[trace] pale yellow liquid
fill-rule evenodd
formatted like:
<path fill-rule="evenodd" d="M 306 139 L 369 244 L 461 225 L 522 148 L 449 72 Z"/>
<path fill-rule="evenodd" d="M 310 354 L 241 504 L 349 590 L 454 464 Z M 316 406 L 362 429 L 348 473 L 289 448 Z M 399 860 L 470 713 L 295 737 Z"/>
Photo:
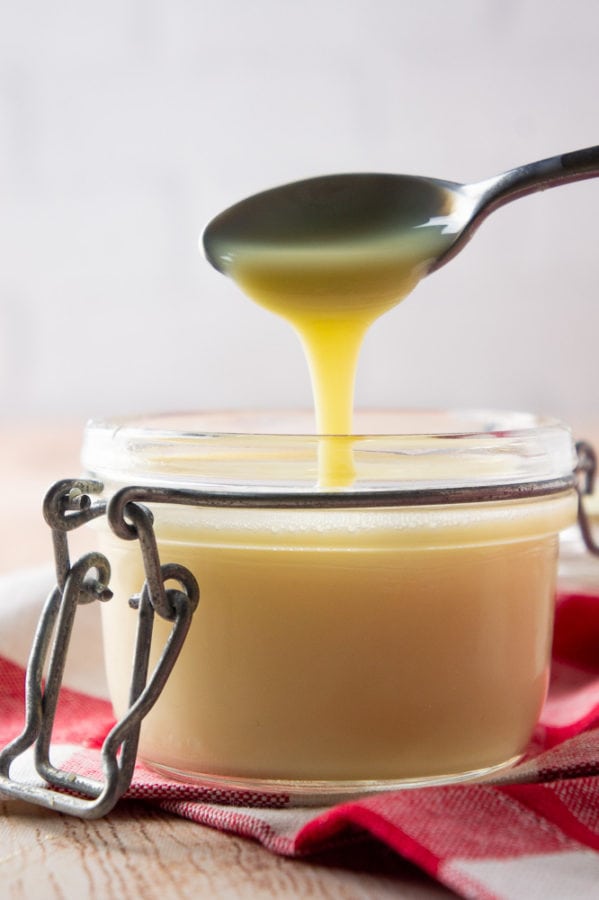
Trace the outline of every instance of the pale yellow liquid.
<path fill-rule="evenodd" d="M 345 245 L 341 248 L 243 249 L 230 266 L 230 274 L 248 296 L 290 322 L 300 338 L 310 370 L 316 417 L 316 432 L 321 435 L 351 435 L 355 379 L 360 349 L 367 330 L 378 317 L 396 305 L 410 293 L 425 273 L 427 264 L 441 250 L 442 238 L 434 232 L 413 230 L 399 241 L 388 239 Z M 320 482 L 324 488 L 347 487 L 354 475 L 350 440 L 344 444 L 321 439 Z"/>
<path fill-rule="evenodd" d="M 568 494 L 539 500 L 406 510 L 292 511 L 215 510 L 176 516 L 157 524 L 161 557 L 190 567 L 201 585 L 201 600 L 181 656 L 162 697 L 143 725 L 140 751 L 146 760 L 175 771 L 247 779 L 396 781 L 448 776 L 500 766 L 523 752 L 539 715 L 547 686 L 558 531 L 573 519 L 575 500 Z M 103 607 L 110 687 L 117 712 L 125 710 L 136 613 L 127 609 L 126 598 L 138 590 L 143 578 L 137 547 L 109 539 L 105 549 L 114 566 L 116 599 Z M 157 620 L 154 661 L 170 626 Z"/>

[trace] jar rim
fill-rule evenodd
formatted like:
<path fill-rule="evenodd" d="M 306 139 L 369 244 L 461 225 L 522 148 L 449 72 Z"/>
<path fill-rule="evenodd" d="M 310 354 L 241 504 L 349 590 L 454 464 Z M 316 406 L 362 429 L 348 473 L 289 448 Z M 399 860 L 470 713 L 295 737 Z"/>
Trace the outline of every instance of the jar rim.
<path fill-rule="evenodd" d="M 128 435 L 195 438 L 209 436 L 262 436 L 306 438 L 360 438 L 382 436 L 407 438 L 432 436 L 457 437 L 481 434 L 522 435 L 547 429 L 571 430 L 562 421 L 554 417 L 520 411 L 485 408 L 462 409 L 456 408 L 417 408 L 413 409 L 379 408 L 356 411 L 352 434 L 330 433 L 319 433 L 313 428 L 313 412 L 302 409 L 231 409 L 221 410 L 203 410 L 180 412 L 166 412 L 90 420 L 86 424 L 86 431 L 114 432 L 115 436 L 126 430 Z"/>
<path fill-rule="evenodd" d="M 438 496 L 439 502 L 496 499 L 552 493 L 572 487 L 576 457 L 570 429 L 557 419 L 525 413 L 487 410 L 372 410 L 357 414 L 356 422 L 369 424 L 371 430 L 350 435 L 323 435 L 293 430 L 296 424 L 310 422 L 305 412 L 250 410 L 150 416 L 87 423 L 81 460 L 88 475 L 118 487 L 133 484 L 227 494 L 332 496 L 332 492 L 319 485 L 318 458 L 324 447 L 349 446 L 356 477 L 346 487 L 335 489 L 336 503 L 351 504 L 351 498 L 371 496 L 419 503 Z M 222 430 L 225 422 L 256 423 L 256 430 Z M 426 431 L 414 429 L 414 422 L 428 425 Z"/>

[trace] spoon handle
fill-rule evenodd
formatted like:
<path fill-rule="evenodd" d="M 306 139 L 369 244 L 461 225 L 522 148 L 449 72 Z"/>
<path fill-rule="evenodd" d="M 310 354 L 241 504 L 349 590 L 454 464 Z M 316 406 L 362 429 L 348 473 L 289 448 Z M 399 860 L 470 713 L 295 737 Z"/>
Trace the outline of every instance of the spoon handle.
<path fill-rule="evenodd" d="M 429 271 L 437 270 L 460 252 L 486 217 L 497 209 L 511 201 L 535 192 L 584 179 L 599 177 L 599 145 L 597 145 L 552 157 L 514 168 L 487 180 L 473 184 L 464 186 L 463 191 L 472 203 L 469 221 L 450 248 L 435 261 Z"/>
<path fill-rule="evenodd" d="M 480 204 L 477 215 L 484 210 L 489 212 L 510 201 L 534 192 L 567 183 L 599 176 L 599 145 L 570 152 L 514 168 L 476 186 L 480 189 Z"/>

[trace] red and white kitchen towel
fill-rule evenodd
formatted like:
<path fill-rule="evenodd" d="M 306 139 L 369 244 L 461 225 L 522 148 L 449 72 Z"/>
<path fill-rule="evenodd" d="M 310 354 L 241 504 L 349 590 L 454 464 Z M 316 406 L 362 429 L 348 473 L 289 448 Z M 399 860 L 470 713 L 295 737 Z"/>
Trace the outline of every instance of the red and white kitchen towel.
<path fill-rule="evenodd" d="M 285 796 L 274 798 L 209 789 L 168 781 L 138 765 L 128 796 L 144 800 L 199 823 L 255 839 L 274 853 L 303 857 L 360 837 L 379 840 L 463 897 L 562 900 L 599 897 L 599 596 L 572 594 L 558 598 L 552 680 L 548 699 L 527 759 L 495 781 L 389 792 L 329 807 L 290 807 Z M 113 720 L 108 702 L 81 689 L 81 677 L 74 668 L 70 681 L 80 689 L 64 688 L 53 740 L 63 766 L 87 773 L 97 771 L 97 750 Z M 24 618 L 12 615 L 14 597 L 34 583 L 27 579 L 16 582 L 0 586 L 0 746 L 20 732 L 23 719 L 23 669 L 17 660 L 15 628 Z"/>

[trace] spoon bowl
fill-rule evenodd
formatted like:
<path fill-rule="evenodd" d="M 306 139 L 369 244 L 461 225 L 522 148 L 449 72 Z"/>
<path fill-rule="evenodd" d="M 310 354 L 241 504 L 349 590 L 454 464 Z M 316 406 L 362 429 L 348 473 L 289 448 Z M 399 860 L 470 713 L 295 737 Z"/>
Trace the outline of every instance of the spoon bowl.
<path fill-rule="evenodd" d="M 423 275 L 442 267 L 462 249 L 487 215 L 514 199 L 548 188 L 575 181 L 599 176 L 599 145 L 520 166 L 481 182 L 464 184 L 432 178 L 404 175 L 364 173 L 321 176 L 276 187 L 252 196 L 227 209 L 210 222 L 203 235 L 203 247 L 209 262 L 223 274 L 230 274 L 237 258 L 247 252 L 308 251 L 312 254 L 338 252 L 365 253 L 378 246 L 401 248 L 424 240 Z"/>

